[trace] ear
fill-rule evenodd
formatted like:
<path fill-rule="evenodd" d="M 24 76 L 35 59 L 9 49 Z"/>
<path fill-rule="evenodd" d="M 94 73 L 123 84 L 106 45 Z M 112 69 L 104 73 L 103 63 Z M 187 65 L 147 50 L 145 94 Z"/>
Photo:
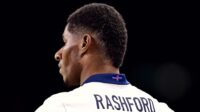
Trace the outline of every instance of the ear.
<path fill-rule="evenodd" d="M 82 39 L 81 42 L 81 47 L 80 45 L 81 49 L 81 56 L 87 52 L 90 47 L 92 43 L 92 39 L 91 35 L 87 34 L 84 34 Z"/>

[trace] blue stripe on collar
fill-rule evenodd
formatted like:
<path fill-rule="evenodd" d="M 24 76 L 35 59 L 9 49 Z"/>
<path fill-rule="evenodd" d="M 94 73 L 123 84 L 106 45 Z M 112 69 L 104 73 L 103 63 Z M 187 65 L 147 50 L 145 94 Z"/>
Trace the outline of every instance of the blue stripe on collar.
<path fill-rule="evenodd" d="M 117 74 L 111 73 L 108 73 L 104 74 L 97 74 L 93 75 L 86 80 L 82 85 L 86 84 L 84 83 L 95 82 L 109 83 L 112 84 L 125 85 L 129 84 L 129 83 L 126 78 L 125 75 L 126 74 Z"/>

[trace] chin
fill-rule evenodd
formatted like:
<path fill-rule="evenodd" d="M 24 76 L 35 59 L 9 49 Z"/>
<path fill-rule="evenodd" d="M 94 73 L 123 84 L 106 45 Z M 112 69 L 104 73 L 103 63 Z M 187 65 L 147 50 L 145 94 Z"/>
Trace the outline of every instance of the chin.
<path fill-rule="evenodd" d="M 67 80 L 64 80 L 64 82 L 67 87 L 71 87 L 80 86 L 80 83 L 75 83 L 71 81 Z"/>
<path fill-rule="evenodd" d="M 79 86 L 80 85 L 80 81 L 78 80 L 74 80 L 68 77 L 64 77 L 63 75 L 63 80 L 66 86 L 71 87 L 75 86 Z"/>

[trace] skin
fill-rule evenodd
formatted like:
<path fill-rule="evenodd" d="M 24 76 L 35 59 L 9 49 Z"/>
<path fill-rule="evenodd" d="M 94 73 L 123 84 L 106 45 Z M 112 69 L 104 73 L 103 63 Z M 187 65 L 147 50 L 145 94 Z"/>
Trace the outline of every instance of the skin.
<path fill-rule="evenodd" d="M 64 44 L 55 54 L 55 60 L 59 62 L 59 66 L 60 70 L 59 71 L 62 76 L 65 83 L 69 86 L 75 86 L 80 85 L 88 78 L 93 75 L 101 73 L 119 73 L 119 68 L 115 68 L 112 64 L 112 62 L 104 56 L 102 52 L 103 52 L 97 45 L 95 41 L 94 36 L 91 36 L 91 34 L 84 32 L 76 34 L 74 33 L 70 33 L 68 30 L 68 25 L 67 25 L 64 30 L 63 37 Z"/>

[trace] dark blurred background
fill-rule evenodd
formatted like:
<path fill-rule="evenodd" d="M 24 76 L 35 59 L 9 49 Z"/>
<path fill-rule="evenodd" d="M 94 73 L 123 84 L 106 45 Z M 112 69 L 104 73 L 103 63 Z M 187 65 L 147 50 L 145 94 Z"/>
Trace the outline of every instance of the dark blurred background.
<path fill-rule="evenodd" d="M 58 71 L 57 63 L 54 59 L 54 53 L 63 45 L 62 38 L 63 31 L 66 24 L 66 20 L 69 14 L 84 4 L 92 2 L 101 2 L 109 4 L 115 7 L 123 16 L 127 24 L 129 39 L 127 52 L 121 72 L 126 74 L 130 82 L 137 87 L 147 92 L 160 101 L 168 104 L 173 110 L 181 112 L 191 112 L 198 109 L 199 94 L 198 90 L 199 74 L 199 40 L 199 25 L 197 25 L 198 16 L 196 3 L 187 2 L 181 1 L 177 2 L 171 1 L 162 1 L 147 2 L 143 1 L 107 0 L 102 1 L 82 0 L 77 0 L 37 1 L 31 0 L 33 1 L 9 1 L 1 3 L 1 26 L 3 30 L 1 30 L 1 60 L 2 68 L 1 76 L 2 96 L 1 105 L 6 112 L 32 112 L 42 104 L 45 99 L 51 95 L 59 92 L 72 90 L 74 88 L 67 88 L 63 83 L 62 78 Z"/>

